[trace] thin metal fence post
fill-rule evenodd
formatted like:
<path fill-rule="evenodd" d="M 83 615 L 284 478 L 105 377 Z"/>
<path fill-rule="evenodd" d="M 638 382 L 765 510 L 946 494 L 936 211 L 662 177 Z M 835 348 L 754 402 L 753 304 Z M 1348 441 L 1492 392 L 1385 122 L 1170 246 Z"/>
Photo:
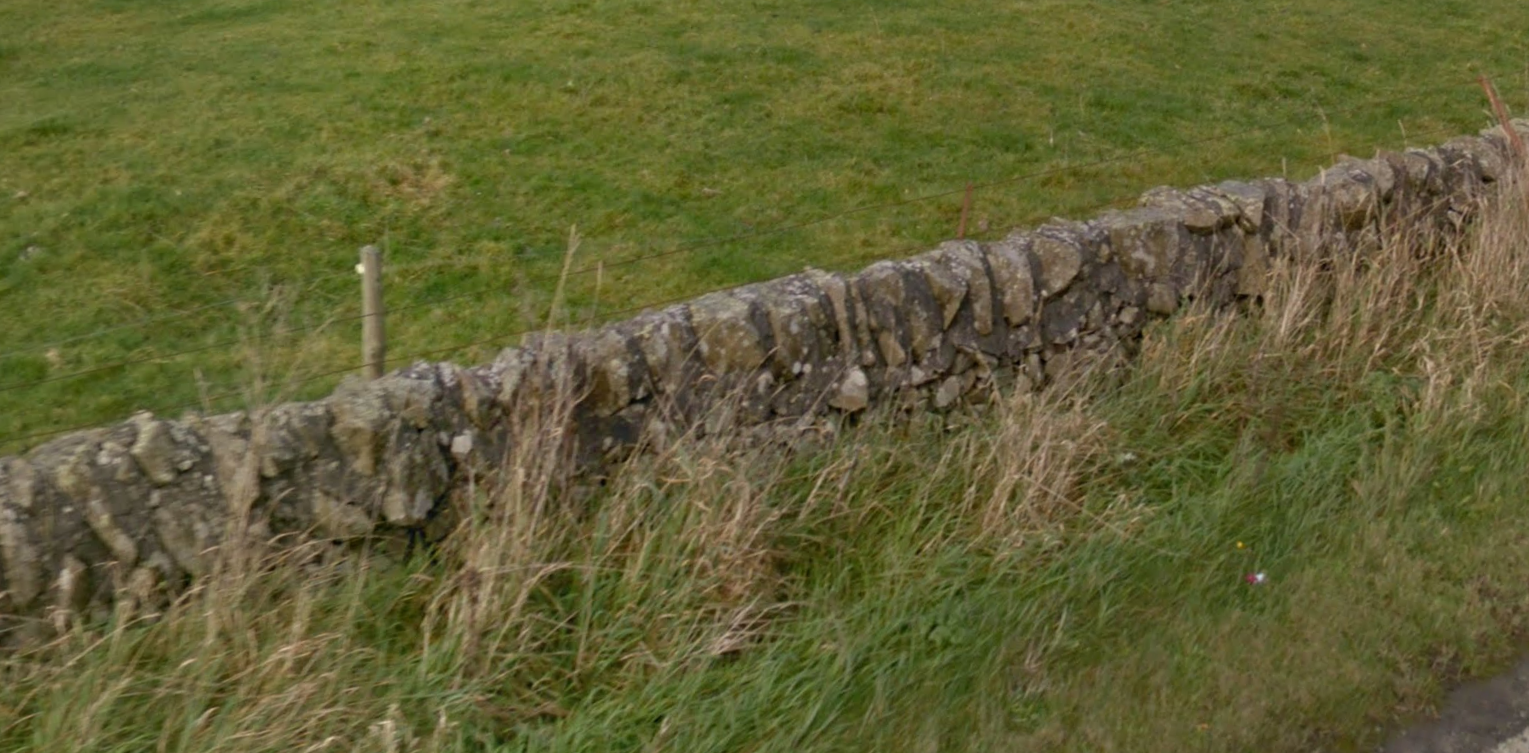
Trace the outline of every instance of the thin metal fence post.
<path fill-rule="evenodd" d="M 386 358 L 385 315 L 383 304 L 381 273 L 381 255 L 376 246 L 368 245 L 361 249 L 359 269 L 362 279 L 363 362 L 364 360 L 367 379 L 378 379 L 383 375 Z"/>

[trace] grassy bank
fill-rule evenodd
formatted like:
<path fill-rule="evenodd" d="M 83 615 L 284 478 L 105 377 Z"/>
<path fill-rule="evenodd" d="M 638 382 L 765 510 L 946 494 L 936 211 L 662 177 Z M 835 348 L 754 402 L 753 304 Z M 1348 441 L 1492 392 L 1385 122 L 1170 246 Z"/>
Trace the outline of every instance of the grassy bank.
<path fill-rule="evenodd" d="M 78 629 L 49 649 L 0 661 L 0 748 L 23 750 L 133 751 L 982 750 L 1132 751 L 1369 749 L 1392 724 L 1427 711 L 1450 681 L 1497 668 L 1517 650 L 1529 615 L 1529 522 L 1523 517 L 1529 456 L 1529 252 L 1529 200 L 1511 193 L 1463 248 L 1409 239 L 1322 271 L 1312 262 L 1282 267 L 1265 308 L 1242 318 L 1192 311 L 1149 332 L 1138 364 L 1117 376 L 1084 375 L 1038 396 L 1002 396 L 984 411 L 900 421 L 883 414 L 796 458 L 689 443 L 633 463 L 593 499 L 578 505 L 558 494 L 558 454 L 534 419 L 504 481 L 462 511 L 466 522 L 431 561 L 249 568 L 244 547 L 230 547 L 231 564 L 153 623 Z"/>
<path fill-rule="evenodd" d="M 1512 106 L 1526 102 L 1524 5 L 1510 0 L 1465 3 L 1296 0 L 1229 7 L 1217 2 L 959 2 L 847 3 L 607 0 L 507 4 L 462 0 L 428 3 L 183 0 L 151 3 L 10 1 L 0 11 L 0 448 L 21 435 L 183 405 L 248 383 L 242 331 L 306 330 L 265 340 L 270 369 L 307 375 L 347 367 L 359 359 L 355 321 L 342 321 L 359 306 L 350 269 L 360 244 L 385 244 L 395 355 L 496 338 L 532 323 L 545 306 L 570 225 L 586 237 L 570 296 L 580 319 L 813 266 L 844 269 L 919 249 L 955 234 L 963 185 L 1072 168 L 976 192 L 969 232 L 988 236 L 1053 215 L 1080 216 L 1153 185 L 1282 174 L 1303 177 L 1336 155 L 1435 141 L 1485 124 L 1475 72 L 1493 73 Z M 696 239 L 730 238 L 943 192 L 939 199 L 861 212 L 775 234 L 696 246 Z M 478 361 L 514 337 L 437 355 Z M 194 315 L 120 330 L 121 323 L 195 309 Z M 279 323 L 258 309 L 276 290 L 285 302 Z M 333 378 L 302 385 L 305 395 L 327 390 Z M 133 364 L 61 378 L 129 359 Z"/>

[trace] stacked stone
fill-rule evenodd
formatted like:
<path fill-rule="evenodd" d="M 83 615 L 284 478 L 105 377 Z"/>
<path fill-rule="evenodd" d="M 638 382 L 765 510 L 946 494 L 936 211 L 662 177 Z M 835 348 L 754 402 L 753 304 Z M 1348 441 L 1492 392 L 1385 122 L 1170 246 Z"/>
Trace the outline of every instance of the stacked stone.
<path fill-rule="evenodd" d="M 1168 316 L 1192 300 L 1223 307 L 1262 294 L 1271 260 L 1289 255 L 1344 255 L 1395 232 L 1461 232 L 1487 186 L 1506 177 L 1511 163 L 1506 138 L 1496 129 L 1433 148 L 1346 161 L 1301 184 L 1275 179 L 1149 191 L 1137 207 L 1080 222 L 1058 221 L 993 242 L 955 241 L 908 260 L 879 262 L 853 275 L 816 270 L 721 292 L 589 332 L 540 334 L 487 365 L 419 364 L 372 382 L 348 382 L 324 400 L 278 406 L 256 417 L 242 413 L 168 421 L 143 414 L 121 424 L 64 436 L 18 457 L 0 458 L 0 640 L 65 615 L 157 604 L 209 568 L 209 552 L 236 522 L 259 540 L 323 538 L 346 541 L 428 529 L 470 478 L 491 472 L 527 429 L 527 413 L 563 392 L 575 398 L 566 434 L 586 468 L 682 432 L 725 433 L 857 413 L 888 401 L 945 410 L 1007 381 L 1016 389 L 1040 388 L 1065 363 L 1086 352 L 1129 353 L 1150 318 Z"/>

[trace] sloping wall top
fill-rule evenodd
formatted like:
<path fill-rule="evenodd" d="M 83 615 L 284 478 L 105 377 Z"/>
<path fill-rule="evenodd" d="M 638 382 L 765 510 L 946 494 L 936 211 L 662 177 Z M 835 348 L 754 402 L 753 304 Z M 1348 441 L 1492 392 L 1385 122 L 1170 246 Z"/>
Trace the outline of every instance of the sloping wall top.
<path fill-rule="evenodd" d="M 1148 319 L 1170 315 L 1191 298 L 1223 306 L 1261 295 L 1271 259 L 1298 254 L 1339 255 L 1394 231 L 1460 232 L 1486 189 L 1508 175 L 1511 153 L 1501 130 L 1440 145 L 1339 164 L 1304 182 L 1270 179 L 1147 192 L 1136 209 L 1110 212 L 1085 221 L 1057 221 L 992 242 L 954 241 L 911 259 L 879 262 L 853 275 L 813 271 L 717 293 L 588 332 L 542 334 L 478 367 L 422 362 L 373 382 L 349 381 L 321 401 L 280 405 L 254 416 L 245 413 L 165 419 L 149 415 L 59 438 L 18 457 L 0 458 L 0 641 L 48 624 L 47 615 L 106 611 L 115 603 L 160 600 L 208 569 L 208 553 L 235 520 L 262 537 L 356 539 L 432 527 L 469 475 L 490 472 L 509 447 L 529 406 L 564 383 L 579 397 L 568 420 L 578 455 L 589 465 L 682 432 L 747 432 L 858 412 L 891 400 L 942 410 L 1003 384 L 1035 389 L 1082 352 L 1131 353 Z"/>

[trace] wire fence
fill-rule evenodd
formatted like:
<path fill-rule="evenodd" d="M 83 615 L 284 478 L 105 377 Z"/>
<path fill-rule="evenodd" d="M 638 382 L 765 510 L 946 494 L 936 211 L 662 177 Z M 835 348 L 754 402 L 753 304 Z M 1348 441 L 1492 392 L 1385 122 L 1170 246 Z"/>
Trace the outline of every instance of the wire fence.
<path fill-rule="evenodd" d="M 748 243 L 809 229 L 857 216 L 872 215 L 962 196 L 968 203 L 980 192 L 1108 167 L 1292 127 L 1291 115 L 1250 127 L 1197 139 L 1188 139 L 1057 166 L 889 202 L 860 205 L 802 220 L 788 221 L 738 234 L 689 239 L 669 244 L 650 243 L 637 255 L 579 265 L 551 274 L 527 276 L 513 289 L 497 284 L 395 303 L 386 309 L 388 317 L 493 295 L 515 295 L 527 288 L 536 289 L 671 258 L 692 255 L 702 250 Z M 189 356 L 226 350 L 249 344 L 249 337 L 231 337 L 175 351 L 136 356 L 28 380 L 0 382 L 0 397 L 146 364 L 171 362 Z M 132 330 L 145 330 L 188 318 L 259 303 L 243 297 L 232 297 L 180 310 L 157 313 L 86 333 L 25 345 L 0 354 L 0 360 L 57 349 Z M 521 324 L 482 338 L 387 357 L 388 365 L 435 359 L 491 345 L 504 346 L 547 325 Z M 204 389 L 197 399 L 143 408 L 162 415 L 214 410 L 230 401 L 264 401 L 274 397 L 247 386 L 210 393 Z M 757 279 L 744 279 L 659 300 L 648 300 L 587 318 L 577 324 L 590 327 L 639 312 L 770 279 L 770 275 Z M 1411 88 L 1406 92 L 1323 113 L 1328 119 L 1405 103 L 1474 84 L 1474 80 Z M 361 370 L 366 364 L 358 361 L 271 381 L 286 396 L 297 394 L 305 386 Z M 310 324 L 276 327 L 259 332 L 262 338 L 285 338 L 308 335 L 365 318 L 361 312 L 344 312 Z M 13 451 L 50 437 L 101 425 L 94 421 L 0 437 L 0 450 Z M 903 247 L 877 248 L 875 258 L 899 258 L 918 252 L 951 235 L 948 229 L 936 237 L 921 237 Z M 1136 193 L 1065 210 L 1072 215 L 1085 214 L 1136 203 Z M 307 278 L 311 285 L 355 276 L 355 272 L 348 269 Z M 1430 139 L 1451 134 L 1448 127 L 1409 131 L 1410 138 Z M 1006 227 L 1027 226 L 1058 213 L 1049 211 L 1008 223 Z M 390 275 L 409 270 L 410 264 L 389 268 Z M 963 227 L 967 207 L 962 205 Z"/>

